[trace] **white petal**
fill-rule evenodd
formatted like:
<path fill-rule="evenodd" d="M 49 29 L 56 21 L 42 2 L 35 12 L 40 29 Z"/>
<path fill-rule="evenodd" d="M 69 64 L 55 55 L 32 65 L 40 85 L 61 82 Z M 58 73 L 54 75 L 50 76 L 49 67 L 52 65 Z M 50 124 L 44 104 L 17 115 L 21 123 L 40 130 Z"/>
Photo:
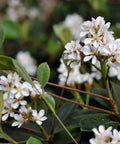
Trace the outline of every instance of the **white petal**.
<path fill-rule="evenodd" d="M 85 44 L 90 44 L 92 40 L 92 38 L 86 38 L 84 41 Z"/>
<path fill-rule="evenodd" d="M 42 125 L 42 122 L 41 121 L 37 121 L 35 122 L 39 125 Z"/>
<path fill-rule="evenodd" d="M 39 120 L 44 121 L 48 118 L 45 116 L 43 117 Z"/>
<path fill-rule="evenodd" d="M 14 96 L 18 99 L 19 99 L 21 95 L 20 92 L 18 93 Z"/>
<path fill-rule="evenodd" d="M 99 129 L 100 133 L 104 133 L 105 132 L 105 128 L 102 124 L 100 127 L 99 125 Z"/>
<path fill-rule="evenodd" d="M 118 135 L 118 130 L 114 129 L 113 131 L 113 135 L 116 136 Z"/>
<path fill-rule="evenodd" d="M 97 41 L 94 41 L 93 44 L 95 48 L 98 48 L 99 44 Z"/>
<path fill-rule="evenodd" d="M 26 105 L 27 103 L 27 101 L 23 100 L 21 101 L 20 102 L 21 105 Z"/>
<path fill-rule="evenodd" d="M 19 124 L 20 123 L 16 121 L 12 123 L 13 128 L 14 126 L 18 126 Z"/>
<path fill-rule="evenodd" d="M 90 144 L 96 144 L 95 139 L 93 138 L 89 140 Z"/>
<path fill-rule="evenodd" d="M 7 119 L 9 115 L 8 113 L 2 116 L 2 121 L 8 120 Z"/>
<path fill-rule="evenodd" d="M 33 112 L 33 116 L 35 116 L 36 118 L 37 114 L 37 111 L 35 110 L 31 111 Z"/>
<path fill-rule="evenodd" d="M 92 130 L 95 134 L 96 135 L 100 136 L 98 135 L 100 135 L 97 129 L 95 128 L 92 129 Z"/>
<path fill-rule="evenodd" d="M 45 109 L 44 111 L 43 109 L 39 111 L 39 117 L 42 117 L 45 113 Z"/>
<path fill-rule="evenodd" d="M 17 101 L 16 103 L 12 104 L 12 108 L 14 109 L 18 108 L 19 104 Z"/>
<path fill-rule="evenodd" d="M 97 61 L 97 59 L 95 55 L 92 59 L 92 64 L 95 64 Z"/>
<path fill-rule="evenodd" d="M 93 56 L 85 56 L 83 61 L 85 62 L 90 60 L 92 57 Z"/>
<path fill-rule="evenodd" d="M 11 112 L 10 115 L 10 117 L 14 117 L 14 112 Z"/>
<path fill-rule="evenodd" d="M 23 96 L 29 96 L 29 91 L 27 90 L 23 90 L 25 91 L 22 91 Z"/>
<path fill-rule="evenodd" d="M 12 94 L 14 94 L 18 91 L 16 89 L 12 88 L 11 91 Z"/>
<path fill-rule="evenodd" d="M 2 95 L 4 96 L 4 100 L 8 99 L 8 92 L 6 92 Z"/>
<path fill-rule="evenodd" d="M 84 37 L 87 33 L 88 35 L 88 32 L 80 32 L 80 37 Z"/>

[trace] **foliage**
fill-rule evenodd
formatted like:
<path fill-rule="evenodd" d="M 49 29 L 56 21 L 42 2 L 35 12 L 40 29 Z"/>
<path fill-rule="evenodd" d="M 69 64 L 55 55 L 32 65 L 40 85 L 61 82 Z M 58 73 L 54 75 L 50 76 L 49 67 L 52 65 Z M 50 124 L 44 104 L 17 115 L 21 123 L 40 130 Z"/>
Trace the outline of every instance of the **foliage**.
<path fill-rule="evenodd" d="M 25 143 L 28 144 L 44 144 L 49 143 L 54 144 L 76 143 L 85 144 L 90 143 L 89 139 L 93 137 L 92 132 L 93 128 L 99 128 L 100 125 L 104 125 L 106 129 L 112 126 L 113 129 L 120 130 L 120 78 L 114 72 L 115 77 L 110 77 L 109 74 L 110 67 L 108 59 L 109 59 L 111 55 L 107 56 L 103 54 L 102 58 L 100 52 L 97 58 L 100 62 L 101 69 L 91 61 L 84 62 L 86 54 L 79 48 L 83 47 L 85 42 L 84 37 L 80 38 L 80 34 L 79 29 L 84 21 L 99 16 L 103 16 L 106 22 L 111 20 L 111 27 L 110 31 L 114 31 L 114 38 L 120 38 L 120 21 L 119 17 L 120 11 L 119 12 L 120 3 L 113 0 L 110 1 L 106 0 L 49 0 L 50 1 L 43 0 L 33 1 L 35 0 L 26 1 L 28 0 L 19 1 L 14 4 L 10 2 L 0 2 L 0 81 L 0 142 L 5 143 L 9 142 L 15 144 Z M 92 72 L 92 65 L 101 73 L 102 80 L 96 78 L 91 80 L 88 75 Z M 70 40 L 80 40 L 77 44 L 79 43 L 81 47 L 71 47 L 74 49 L 68 56 L 68 43 L 73 42 Z M 27 63 L 26 67 L 17 59 L 17 55 L 20 51 L 25 52 L 29 52 L 29 55 L 23 57 L 23 63 Z M 34 66 L 38 67 L 32 76 L 29 72 L 28 66 L 32 70 L 34 70 Z M 79 52 L 81 58 L 76 62 L 76 56 Z M 80 77 L 82 82 L 78 83 L 79 75 L 79 71 L 81 76 L 85 76 L 84 78 Z M 60 57 L 62 62 L 61 69 L 58 69 Z M 66 22 L 68 17 L 72 16 L 74 15 L 70 21 Z M 71 66 L 77 63 L 76 70 Z M 77 15 L 79 18 L 79 23 L 77 28 Z M 111 60 L 112 64 L 116 61 L 115 58 Z M 65 86 L 58 85 L 58 81 L 60 82 Z M 75 33 L 78 33 L 79 37 L 75 37 Z M 14 108 L 16 103 L 18 104 L 18 108 Z M 78 69 L 79 64 L 81 60 L 81 67 Z M 92 46 L 96 43 L 92 43 L 95 39 L 91 41 Z M 87 36 L 89 40 L 90 36 L 90 32 Z M 93 76 L 97 70 L 93 70 Z M 32 56 L 31 60 L 27 57 Z M 11 116 L 13 111 L 15 115 Z M 76 76 L 74 72 L 78 72 Z M 95 56 L 97 52 L 93 54 Z M 90 52 L 89 54 L 86 56 L 90 56 Z M 4 120 L 8 116 L 8 119 Z M 20 119 L 21 116 L 24 119 Z"/>

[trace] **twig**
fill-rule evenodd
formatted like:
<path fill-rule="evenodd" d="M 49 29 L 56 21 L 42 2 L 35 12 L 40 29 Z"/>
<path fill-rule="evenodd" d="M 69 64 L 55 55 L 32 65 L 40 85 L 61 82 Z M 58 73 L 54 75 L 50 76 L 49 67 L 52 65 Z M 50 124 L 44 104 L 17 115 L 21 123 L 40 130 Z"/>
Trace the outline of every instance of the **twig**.
<path fill-rule="evenodd" d="M 92 93 L 81 90 L 76 89 L 64 86 L 56 84 L 49 82 L 46 83 L 49 85 L 51 85 L 57 87 L 63 88 L 69 90 L 75 91 L 86 94 L 98 97 L 109 101 L 109 98 L 105 97 L 104 96 Z"/>
<path fill-rule="evenodd" d="M 114 112 L 107 110 L 106 110 L 92 106 L 87 105 L 78 103 L 78 102 L 65 98 L 57 95 L 50 92 L 46 92 L 51 95 L 52 95 L 52 96 L 60 99 L 68 102 L 76 104 L 82 107 L 87 107 L 87 108 L 96 110 L 106 113 L 113 115 L 114 115 Z"/>

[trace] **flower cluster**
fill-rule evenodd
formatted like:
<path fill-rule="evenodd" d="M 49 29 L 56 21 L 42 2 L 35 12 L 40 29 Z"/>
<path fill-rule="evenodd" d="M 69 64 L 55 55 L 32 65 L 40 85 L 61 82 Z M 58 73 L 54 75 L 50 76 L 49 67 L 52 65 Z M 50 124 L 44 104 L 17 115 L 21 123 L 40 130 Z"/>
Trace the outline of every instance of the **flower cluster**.
<path fill-rule="evenodd" d="M 19 109 L 19 113 L 21 114 L 14 114 L 14 118 L 15 120 L 12 124 L 13 127 L 16 126 L 19 128 L 21 127 L 23 123 L 27 123 L 31 121 L 32 122 L 34 122 L 38 125 L 42 125 L 42 121 L 44 121 L 48 118 L 45 116 L 44 117 L 45 112 L 44 109 L 40 110 L 39 113 L 34 109 L 33 110 L 30 106 L 28 109 L 24 106 L 23 106 Z"/>
<path fill-rule="evenodd" d="M 6 12 L 8 17 L 9 18 L 14 21 L 20 21 L 26 19 L 24 18 L 36 19 L 34 18 L 39 18 L 40 17 L 40 13 L 38 9 L 34 8 L 27 9 L 29 8 L 25 7 L 21 0 L 9 0 L 8 3 L 8 7 Z"/>
<path fill-rule="evenodd" d="M 28 51 L 22 52 L 24 51 L 19 51 L 16 56 L 16 60 L 23 66 L 30 75 L 34 76 L 36 72 L 37 68 L 37 64 L 36 60 L 32 57 Z"/>
<path fill-rule="evenodd" d="M 94 132 L 95 136 L 96 137 L 89 140 L 90 144 L 120 144 L 120 131 L 119 131 L 115 129 L 114 128 L 112 133 L 112 127 L 108 127 L 106 130 L 105 127 L 102 125 L 100 125 L 97 131 L 96 127 L 95 129 L 94 127 L 92 131 Z"/>
<path fill-rule="evenodd" d="M 15 122 L 11 125 L 14 126 L 18 125 L 19 128 L 22 124 L 23 123 L 28 121 L 31 120 L 39 124 L 41 123 L 42 125 L 41 121 L 45 120 L 46 118 L 43 117 L 44 113 L 45 113 L 44 110 L 40 111 L 38 115 L 36 110 L 32 110 L 32 108 L 30 108 L 26 109 L 27 104 L 28 104 L 27 100 L 30 99 L 30 100 L 38 98 L 41 93 L 42 95 L 42 90 L 40 85 L 37 81 L 33 81 L 35 86 L 36 87 L 32 87 L 32 85 L 27 82 L 21 82 L 21 77 L 16 73 L 10 73 L 6 76 L 8 77 L 2 76 L 0 76 L 0 90 L 3 91 L 4 109 L 3 107 L 2 116 L 2 121 L 4 121 L 11 117 L 18 121 L 16 122 Z M 38 122 L 39 121 L 41 122 Z"/>
<path fill-rule="evenodd" d="M 108 75 L 112 77 L 113 76 L 117 76 L 118 79 L 120 79 L 120 39 L 114 39 L 112 31 L 108 31 L 109 27 L 110 27 L 110 23 L 105 23 L 105 22 L 104 18 L 99 16 L 96 19 L 92 18 L 92 20 L 83 22 L 83 23 L 80 27 L 80 41 L 71 41 L 71 42 L 66 44 L 65 47 L 64 55 L 64 59 L 67 60 L 67 65 L 68 65 L 72 68 L 77 64 L 81 65 L 79 64 L 82 62 L 88 62 L 92 64 L 97 70 L 100 70 L 101 68 L 101 64 L 104 62 L 106 64 L 106 68 L 108 71 Z M 97 64 L 100 63 L 99 65 Z"/>

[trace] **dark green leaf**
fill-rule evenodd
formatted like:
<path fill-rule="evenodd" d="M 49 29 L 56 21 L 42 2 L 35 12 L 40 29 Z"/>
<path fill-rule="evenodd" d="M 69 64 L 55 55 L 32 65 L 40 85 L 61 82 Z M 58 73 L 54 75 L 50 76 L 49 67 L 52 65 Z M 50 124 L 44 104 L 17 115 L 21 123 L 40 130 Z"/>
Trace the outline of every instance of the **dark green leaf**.
<path fill-rule="evenodd" d="M 26 144 L 42 144 L 39 140 L 33 137 L 30 137 L 27 142 Z"/>
<path fill-rule="evenodd" d="M 12 58 L 6 56 L 0 55 L 0 70 L 10 70 L 15 71 L 15 68 L 12 61 Z"/>
<path fill-rule="evenodd" d="M 120 111 L 120 86 L 119 86 L 116 84 L 112 82 L 111 81 L 111 86 L 112 90 L 111 88 L 113 99 L 114 99 L 117 106 L 119 113 Z"/>
<path fill-rule="evenodd" d="M 107 127 L 112 126 L 115 128 L 118 128 L 116 127 L 120 124 L 118 122 L 112 121 L 109 115 L 108 114 L 99 113 L 95 114 L 89 114 L 85 115 L 81 118 L 80 119 L 80 124 L 79 122 L 81 131 L 90 131 L 94 128 L 100 126 L 98 125 L 103 125 Z"/>
<path fill-rule="evenodd" d="M 2 22 L 4 30 L 5 34 L 5 37 L 8 38 L 13 39 L 20 38 L 20 34 L 18 28 L 19 30 L 18 25 L 18 24 L 10 20 L 7 19 L 3 20 L 2 20 L 1 24 Z"/>
<path fill-rule="evenodd" d="M 50 69 L 47 63 L 45 63 L 47 62 L 40 64 L 37 71 L 37 76 L 38 80 L 41 85 L 42 89 L 44 88 L 49 79 L 50 73 Z"/>
<path fill-rule="evenodd" d="M 60 38 L 61 41 L 65 44 L 71 41 L 71 35 L 70 30 L 63 25 L 59 24 L 58 25 L 54 25 L 53 28 L 54 31 L 57 37 Z"/>
<path fill-rule="evenodd" d="M 59 110 L 57 114 L 64 124 L 64 122 L 68 120 L 67 119 L 73 112 L 74 114 L 74 111 L 79 107 L 77 105 L 69 103 L 65 103 Z M 63 129 L 57 120 L 55 120 L 54 129 L 54 133 L 56 133 L 62 130 L 63 130 Z"/>
<path fill-rule="evenodd" d="M 24 141 L 28 140 L 30 136 L 32 136 L 36 138 L 43 138 L 39 128 L 35 123 L 29 123 L 27 124 L 23 124 L 23 127 L 19 128 L 15 127 L 11 127 L 11 125 L 7 124 L 2 124 L 3 131 L 12 138 L 16 141 L 20 142 L 18 141 Z"/>
<path fill-rule="evenodd" d="M 6 137 L 2 134 L 0 132 L 0 138 L 4 139 L 9 141 L 7 137 Z"/>
<path fill-rule="evenodd" d="M 3 43 L 5 38 L 3 26 L 0 24 L 0 54 L 2 54 L 3 53 L 2 46 Z"/>
<path fill-rule="evenodd" d="M 91 98 L 92 98 L 98 102 L 102 105 L 109 109 L 112 109 L 109 101 L 106 100 L 98 97 L 93 96 L 95 97 L 91 96 Z M 96 88 L 98 89 L 91 89 L 90 92 L 101 95 L 107 97 L 108 97 L 107 91 L 105 89 L 101 88 Z"/>
<path fill-rule="evenodd" d="M 80 128 L 80 124 L 78 123 L 80 123 L 80 119 L 86 115 L 90 114 L 94 114 L 99 113 L 99 112 L 95 110 L 87 109 L 86 110 L 84 109 L 80 110 L 82 109 L 77 109 L 79 110 L 71 111 L 71 112 L 66 118 L 64 121 L 65 126 L 68 128 Z M 63 128 L 59 126 L 57 126 L 56 130 L 55 128 L 56 131 L 54 132 L 59 132 L 63 130 Z"/>
<path fill-rule="evenodd" d="M 30 77 L 26 71 L 24 67 L 23 67 L 14 59 L 12 59 L 13 64 L 15 68 L 15 70 L 24 80 L 28 82 L 33 86 L 34 86 L 33 82 Z"/>
<path fill-rule="evenodd" d="M 48 102 L 53 110 L 55 110 L 55 102 L 54 98 L 50 95 L 49 94 L 45 94 L 45 97 Z"/>
<path fill-rule="evenodd" d="M 24 80 L 28 82 L 32 85 L 34 85 L 31 79 L 25 69 L 14 59 L 6 56 L 0 55 L 0 70 L 7 70 L 16 71 Z"/>

